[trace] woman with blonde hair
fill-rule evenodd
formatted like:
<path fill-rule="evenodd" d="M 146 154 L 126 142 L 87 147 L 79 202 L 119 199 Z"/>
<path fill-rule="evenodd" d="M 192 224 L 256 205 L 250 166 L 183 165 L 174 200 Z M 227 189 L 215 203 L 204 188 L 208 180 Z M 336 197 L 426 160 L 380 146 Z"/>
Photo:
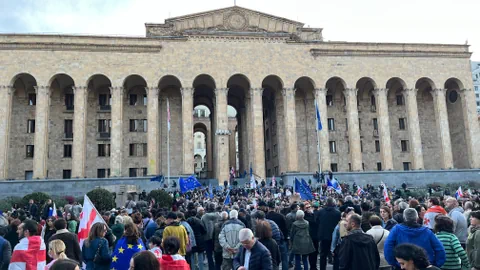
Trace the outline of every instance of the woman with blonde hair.
<path fill-rule="evenodd" d="M 45 270 L 49 270 L 52 265 L 58 260 L 68 259 L 65 253 L 66 247 L 63 241 L 58 239 L 56 239 L 49 242 L 49 249 L 47 254 L 49 255 L 52 260 L 49 264 L 45 266 Z"/>

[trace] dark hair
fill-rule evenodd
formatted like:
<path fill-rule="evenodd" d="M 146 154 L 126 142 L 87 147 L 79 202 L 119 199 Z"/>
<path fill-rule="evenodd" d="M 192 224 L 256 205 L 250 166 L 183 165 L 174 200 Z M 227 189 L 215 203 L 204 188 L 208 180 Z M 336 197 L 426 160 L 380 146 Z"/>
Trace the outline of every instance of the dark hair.
<path fill-rule="evenodd" d="M 163 246 L 165 254 L 169 255 L 173 255 L 177 254 L 180 247 L 180 242 L 178 238 L 174 236 L 169 236 L 171 237 L 167 237 L 163 242 Z"/>
<path fill-rule="evenodd" d="M 156 246 L 160 247 L 162 243 L 162 239 L 160 237 L 156 236 L 152 236 L 149 240 L 149 242 L 155 245 Z"/>
<path fill-rule="evenodd" d="M 256 228 L 255 233 L 256 231 L 256 236 L 260 239 L 267 239 L 272 238 L 272 230 L 270 225 L 269 222 L 268 222 L 264 220 L 258 220 L 256 224 Z"/>
<path fill-rule="evenodd" d="M 419 205 L 420 205 L 419 201 L 415 199 L 413 199 L 409 201 L 409 208 L 415 208 Z"/>
<path fill-rule="evenodd" d="M 133 261 L 134 269 L 151 270 L 156 270 L 160 269 L 160 265 L 159 262 L 153 253 L 149 251 L 142 251 L 137 253 L 132 256 Z"/>
<path fill-rule="evenodd" d="M 102 238 L 103 236 L 104 228 L 107 226 L 103 223 L 100 222 L 93 224 L 90 230 L 88 238 L 85 242 L 86 247 L 88 247 L 91 241 L 98 238 Z"/>
<path fill-rule="evenodd" d="M 453 220 L 449 217 L 448 216 L 439 214 L 440 215 L 435 216 L 434 221 L 435 219 L 435 224 L 434 228 L 435 232 L 440 232 L 445 231 L 443 232 L 453 233 L 454 228 L 454 224 Z"/>
<path fill-rule="evenodd" d="M 30 234 L 30 236 L 37 235 L 38 227 L 38 226 L 37 222 L 33 220 L 28 220 L 23 221 L 23 231 L 28 231 Z"/>
<path fill-rule="evenodd" d="M 478 211 L 472 211 L 471 213 L 471 217 L 473 217 L 480 220 L 480 211 L 476 210 Z"/>
<path fill-rule="evenodd" d="M 395 258 L 399 258 L 408 261 L 412 260 L 416 268 L 427 268 L 430 264 L 428 258 L 424 249 L 416 245 L 412 244 L 399 244 L 394 250 L 394 254 Z"/>
<path fill-rule="evenodd" d="M 389 219 L 393 218 L 392 217 L 392 213 L 390 208 L 386 206 L 384 206 L 379 209 L 381 209 L 388 213 Z"/>
<path fill-rule="evenodd" d="M 137 226 L 135 224 L 128 222 L 127 222 L 124 227 L 124 235 L 127 239 L 127 243 L 130 244 L 134 244 L 134 245 L 138 244 L 139 233 L 138 230 Z"/>
<path fill-rule="evenodd" d="M 381 218 L 375 215 L 374 215 L 369 218 L 369 224 L 372 226 L 382 225 L 382 221 Z"/>
<path fill-rule="evenodd" d="M 132 219 L 135 225 L 136 224 L 141 224 L 143 220 L 142 218 L 142 214 L 138 212 L 132 215 Z"/>
<path fill-rule="evenodd" d="M 370 203 L 366 202 L 362 202 L 361 205 L 361 209 L 363 212 L 368 211 L 369 211 L 371 207 Z"/>
<path fill-rule="evenodd" d="M 68 228 L 67 227 L 67 223 L 65 219 L 61 218 L 60 218 L 56 220 L 55 220 L 53 224 L 56 230 L 60 230 Z"/>
<path fill-rule="evenodd" d="M 361 224 L 361 216 L 357 214 L 352 214 L 350 217 L 350 221 L 353 222 L 358 228 Z"/>
<path fill-rule="evenodd" d="M 177 218 L 182 221 L 185 221 L 185 216 L 183 212 L 177 212 Z"/>
<path fill-rule="evenodd" d="M 177 214 L 174 212 L 170 212 L 168 213 L 166 218 L 169 219 L 177 219 Z"/>
<path fill-rule="evenodd" d="M 262 220 L 266 219 L 265 218 L 265 212 L 264 212 L 260 210 L 259 210 L 255 212 L 254 217 L 254 218 Z"/>
<path fill-rule="evenodd" d="M 294 203 L 290 206 L 290 210 L 296 210 L 298 206 L 298 204 Z"/>
<path fill-rule="evenodd" d="M 431 197 L 429 200 L 429 202 L 433 203 L 432 204 L 437 206 L 440 205 L 440 202 L 438 198 L 436 197 Z"/>
<path fill-rule="evenodd" d="M 79 266 L 77 262 L 70 259 L 61 259 L 63 260 L 58 260 L 54 262 L 52 266 L 51 265 L 50 270 L 75 270 L 76 267 Z"/>
<path fill-rule="evenodd" d="M 381 205 L 381 201 L 378 199 L 374 199 L 373 201 L 375 206 L 380 206 Z"/>

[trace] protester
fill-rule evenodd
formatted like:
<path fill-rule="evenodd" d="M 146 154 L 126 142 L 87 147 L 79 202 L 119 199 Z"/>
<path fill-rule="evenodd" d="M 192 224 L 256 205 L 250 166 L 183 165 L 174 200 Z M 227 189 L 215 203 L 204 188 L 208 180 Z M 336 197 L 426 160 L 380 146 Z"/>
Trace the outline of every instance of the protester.
<path fill-rule="evenodd" d="M 380 258 L 377 246 L 372 236 L 364 233 L 361 229 L 361 217 L 357 214 L 352 214 L 347 219 L 347 227 L 348 235 L 345 236 L 338 250 L 339 262 L 340 262 L 339 269 L 342 270 L 375 270 L 379 268 L 380 264 Z"/>
<path fill-rule="evenodd" d="M 448 197 L 445 202 L 445 210 L 448 211 L 448 216 L 452 219 L 453 223 L 453 232 L 457 237 L 462 247 L 465 247 L 466 242 L 468 233 L 467 221 L 464 215 L 464 211 L 462 207 L 459 207 L 458 201 L 452 197 Z"/>
<path fill-rule="evenodd" d="M 353 208 L 356 214 L 361 215 L 361 209 L 359 205 L 353 203 L 353 197 L 349 195 L 348 195 L 346 196 L 345 197 L 345 201 L 341 207 L 339 209 L 340 212 L 343 212 L 347 209 L 345 208 L 351 207 Z"/>
<path fill-rule="evenodd" d="M 317 237 L 318 241 L 320 241 L 319 245 L 320 255 L 320 270 L 326 270 L 327 259 L 330 254 L 330 250 L 332 243 L 332 236 L 335 228 L 341 219 L 341 215 L 340 211 L 336 209 L 335 204 L 336 206 L 335 198 L 329 197 L 326 202 L 326 207 L 322 209 L 316 213 L 316 223 L 318 224 Z M 349 208 L 345 206 L 345 209 L 354 209 L 353 207 Z"/>
<path fill-rule="evenodd" d="M 78 264 L 74 261 L 67 259 L 63 260 L 58 260 L 51 266 L 49 270 L 80 270 L 80 268 Z"/>
<path fill-rule="evenodd" d="M 287 228 L 287 222 L 285 216 L 275 211 L 275 202 L 272 201 L 268 203 L 268 213 L 266 214 L 266 218 L 273 221 L 278 227 L 284 236 L 284 240 L 279 243 L 277 243 L 280 249 L 282 262 L 282 269 L 288 269 L 288 243 L 287 238 L 289 234 L 289 230 Z M 318 250 L 318 239 L 316 245 Z M 317 228 L 311 227 L 314 231 Z M 310 214 L 308 214 L 308 218 L 310 219 Z M 249 228 L 247 224 L 245 224 L 247 228 Z M 315 252 L 315 260 L 317 254 Z M 315 236 L 316 239 L 316 233 Z M 315 242 L 314 245 L 315 247 Z"/>
<path fill-rule="evenodd" d="M 17 231 L 18 229 L 18 227 L 21 223 L 22 222 L 18 219 L 13 219 L 8 226 L 7 231 L 7 232 L 4 237 L 10 244 L 11 248 L 14 248 L 19 242 L 19 236 Z"/>
<path fill-rule="evenodd" d="M 159 261 L 162 256 L 161 243 L 162 245 L 162 239 L 158 237 L 154 236 L 152 236 L 149 241 L 148 246 L 149 244 L 149 251 L 153 253 L 155 257 L 156 257 Z"/>
<path fill-rule="evenodd" d="M 45 270 L 49 270 L 53 263 L 57 261 L 58 260 L 63 260 L 68 258 L 66 254 L 65 253 L 66 247 L 63 241 L 58 239 L 57 239 L 50 241 L 48 251 L 47 253 L 50 258 L 52 258 L 52 261 L 48 264 L 46 265 Z"/>
<path fill-rule="evenodd" d="M 378 216 L 374 215 L 372 216 L 371 216 L 369 221 L 371 226 L 371 229 L 366 232 L 368 234 L 372 236 L 377 246 L 378 251 L 380 258 L 380 270 L 387 270 L 391 269 L 391 268 L 388 263 L 385 259 L 384 252 L 384 244 L 390 232 L 382 227 L 382 221 Z M 363 221 L 363 216 L 362 219 Z"/>
<path fill-rule="evenodd" d="M 219 239 L 219 235 L 221 231 L 223 226 L 228 219 L 228 212 L 224 211 L 220 213 L 220 218 L 214 226 L 213 238 L 214 244 L 214 250 L 215 268 L 216 270 L 220 270 L 221 268 L 222 263 L 223 259 L 223 249 L 220 243 Z"/>
<path fill-rule="evenodd" d="M 361 228 L 363 232 L 366 232 L 371 229 L 370 221 L 370 217 L 374 215 L 374 213 L 370 211 L 371 206 L 370 203 L 366 202 L 362 202 L 361 207 L 362 213 L 361 215 L 362 219 Z"/>
<path fill-rule="evenodd" d="M 187 222 L 191 227 L 194 233 L 195 238 L 196 246 L 192 248 L 191 253 L 192 251 L 191 264 L 192 268 L 197 268 L 193 266 L 197 266 L 199 270 L 204 270 L 204 253 L 206 250 L 206 242 L 205 240 L 207 232 L 205 228 L 204 224 L 201 219 L 202 215 L 199 215 L 203 208 L 199 208 L 196 216 L 188 217 Z"/>
<path fill-rule="evenodd" d="M 185 256 L 186 254 L 186 247 L 189 242 L 187 232 L 185 228 L 186 227 L 181 226 L 179 222 L 176 221 L 177 217 L 177 215 L 173 212 L 169 212 L 167 216 L 166 222 L 166 226 L 162 234 L 162 242 L 163 240 L 164 242 L 167 237 L 173 236 L 177 237 L 180 242 L 180 247 L 179 251 L 180 255 Z"/>
<path fill-rule="evenodd" d="M 392 213 L 390 208 L 386 206 L 384 206 L 380 208 L 380 214 L 382 218 L 384 226 L 384 229 L 389 231 L 397 224 L 398 224 L 396 220 L 392 218 Z"/>
<path fill-rule="evenodd" d="M 187 233 L 188 237 L 188 243 L 186 247 L 186 255 L 185 257 L 188 264 L 191 265 L 191 263 L 192 249 L 196 247 L 197 243 L 196 245 L 195 235 L 193 230 L 189 223 L 186 221 L 184 213 L 180 212 L 177 213 L 177 219 L 179 222 L 185 229 Z"/>
<path fill-rule="evenodd" d="M 43 208 L 42 215 L 42 219 L 46 220 L 49 216 L 52 216 L 53 207 L 53 203 L 51 199 L 47 199 L 47 200 Z"/>
<path fill-rule="evenodd" d="M 95 223 L 91 228 L 88 238 L 84 242 L 82 248 L 82 259 L 86 266 L 86 270 L 110 270 L 111 256 L 109 250 L 108 241 L 104 238 L 107 232 L 107 228 L 105 224 L 101 223 Z"/>
<path fill-rule="evenodd" d="M 113 245 L 114 246 L 115 246 L 118 240 L 122 237 L 125 230 L 125 228 L 123 222 L 124 221 L 122 216 L 116 216 L 114 221 L 114 225 L 111 228 L 111 230 L 116 239 Z"/>
<path fill-rule="evenodd" d="M 8 242 L 4 237 L 6 234 L 8 227 L 4 225 L 1 225 L 0 228 L 0 270 L 7 270 L 10 263 L 12 250 L 9 240 Z"/>
<path fill-rule="evenodd" d="M 256 238 L 257 236 L 259 242 L 263 244 L 269 251 L 272 257 L 272 264 L 273 270 L 278 270 L 281 260 L 280 250 L 278 245 L 275 240 L 273 240 L 272 236 L 272 232 L 270 224 L 267 221 L 263 220 L 259 220 L 256 224 Z"/>
<path fill-rule="evenodd" d="M 66 221 L 62 218 L 55 220 L 54 225 L 57 232 L 53 235 L 52 235 L 47 243 L 47 249 L 49 246 L 49 242 L 56 239 L 58 239 L 62 241 L 66 247 L 65 253 L 67 257 L 79 263 L 83 262 L 82 261 L 81 256 L 81 250 L 79 245 L 78 238 L 76 234 L 70 232 L 66 229 L 67 225 Z"/>
<path fill-rule="evenodd" d="M 348 207 L 342 215 L 342 217 L 340 221 L 336 226 L 332 235 L 332 242 L 331 246 L 330 251 L 333 257 L 333 268 L 334 270 L 338 270 L 339 268 L 339 257 L 337 253 L 337 248 L 339 248 L 342 241 L 344 237 L 348 235 L 347 227 L 347 223 L 346 219 L 351 215 L 355 214 L 353 207 Z"/>
<path fill-rule="evenodd" d="M 233 269 L 238 270 L 255 270 L 253 269 L 271 270 L 273 269 L 272 264 L 272 259 L 269 251 L 265 246 L 255 239 L 253 232 L 249 228 L 241 229 L 238 235 L 241 245 L 238 252 L 235 257 L 233 261 Z"/>
<path fill-rule="evenodd" d="M 426 253 L 424 249 L 420 247 L 413 244 L 402 244 L 395 247 L 394 252 L 394 256 L 396 260 L 401 267 L 401 269 L 410 270 L 440 270 L 440 268 L 430 264 Z"/>
<path fill-rule="evenodd" d="M 435 216 L 439 214 L 446 215 L 447 215 L 447 212 L 440 206 L 440 202 L 438 198 L 434 197 L 433 197 L 428 200 L 428 209 L 424 216 L 424 219 L 423 224 L 429 228 L 429 229 L 433 230 L 435 226 Z M 428 255 L 428 251 L 427 249 L 427 253 Z"/>
<path fill-rule="evenodd" d="M 215 206 L 212 202 L 207 205 L 207 213 L 202 216 L 201 220 L 203 223 L 205 227 L 206 231 L 205 241 L 206 253 L 208 262 L 209 270 L 214 270 L 215 268 L 215 264 L 213 258 L 213 248 L 214 250 L 213 234 L 214 226 L 220 217 L 218 213 L 215 212 Z"/>
<path fill-rule="evenodd" d="M 32 219 L 37 220 L 38 218 L 38 206 L 35 204 L 33 199 L 31 199 L 30 198 L 29 203 L 26 207 L 26 209 L 29 215 Z"/>
<path fill-rule="evenodd" d="M 152 270 L 159 270 L 160 268 L 160 264 L 156 257 L 152 252 L 146 251 L 140 251 L 142 252 L 135 253 L 131 259 L 130 262 L 130 269 Z"/>
<path fill-rule="evenodd" d="M 180 242 L 178 238 L 174 236 L 165 237 L 162 244 L 163 245 L 164 253 L 160 261 L 160 270 L 190 270 L 190 268 L 186 261 L 182 255 L 178 254 L 180 246 Z"/>
<path fill-rule="evenodd" d="M 52 236 L 56 233 L 56 229 L 54 225 L 55 218 L 53 217 L 48 217 L 48 218 L 46 221 L 45 228 L 44 226 L 43 238 L 45 243 L 48 243 L 49 240 L 51 236 Z"/>
<path fill-rule="evenodd" d="M 404 218 L 403 214 L 406 208 L 407 210 L 409 204 L 401 200 L 395 205 L 395 211 L 393 215 L 393 219 L 399 224 L 403 223 L 404 222 Z"/>
<path fill-rule="evenodd" d="M 447 216 L 443 215 L 437 215 L 435 218 L 435 232 L 437 237 L 443 245 L 446 255 L 446 260 L 441 269 L 470 269 L 470 265 L 465 251 L 462 247 L 457 236 L 453 233 L 454 227 L 454 223 L 452 219 Z"/>
<path fill-rule="evenodd" d="M 45 244 L 42 238 L 37 234 L 38 230 L 38 225 L 36 221 L 27 219 L 20 224 L 17 231 L 20 241 L 14 248 L 8 270 L 25 270 L 28 262 L 28 265 L 36 266 L 36 269 L 44 269 L 46 265 L 46 249 Z M 28 253 L 37 255 L 35 256 L 24 256 Z"/>
<path fill-rule="evenodd" d="M 296 221 L 292 225 L 290 234 L 290 238 L 292 243 L 292 252 L 295 256 L 295 269 L 298 270 L 302 269 L 301 265 L 303 262 L 303 269 L 308 270 L 309 268 L 308 255 L 315 250 L 310 236 L 309 223 L 304 220 L 304 213 L 301 209 L 296 212 Z"/>
<path fill-rule="evenodd" d="M 72 233 L 76 233 L 77 229 L 77 221 L 75 215 L 74 215 L 70 212 L 69 211 L 66 215 L 67 225 L 68 231 Z"/>
<path fill-rule="evenodd" d="M 417 245 L 423 248 L 427 253 L 429 260 L 434 266 L 440 267 L 444 264 L 446 255 L 442 244 L 436 237 L 432 231 L 426 227 L 422 226 L 417 223 L 418 215 L 417 210 L 409 208 L 404 211 L 404 223 L 396 225 L 390 232 L 389 236 L 388 236 L 384 246 L 384 252 L 386 260 L 389 264 L 398 268 L 400 266 L 395 259 L 394 250 L 396 246 L 405 243 L 409 243 Z"/>
<path fill-rule="evenodd" d="M 222 263 L 222 270 L 232 269 L 233 265 L 233 259 L 238 252 L 241 245 L 240 241 L 239 236 L 240 231 L 246 227 L 242 222 L 238 220 L 238 213 L 236 210 L 232 210 L 229 215 L 230 219 L 226 221 L 221 230 L 219 236 L 219 242 L 223 249 L 223 253 L 222 254 L 223 258 Z"/>
<path fill-rule="evenodd" d="M 480 269 L 480 211 L 472 211 L 470 215 L 470 221 L 471 225 L 467 241 L 466 248 L 468 256 L 469 261 L 471 265 L 472 269 Z"/>

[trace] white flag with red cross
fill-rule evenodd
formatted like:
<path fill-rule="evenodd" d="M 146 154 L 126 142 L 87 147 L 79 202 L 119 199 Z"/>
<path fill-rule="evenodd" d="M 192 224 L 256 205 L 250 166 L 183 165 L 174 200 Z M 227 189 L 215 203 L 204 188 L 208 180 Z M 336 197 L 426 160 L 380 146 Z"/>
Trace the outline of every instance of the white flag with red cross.
<path fill-rule="evenodd" d="M 79 226 L 78 237 L 80 248 L 82 248 L 84 242 L 88 237 L 91 227 L 96 223 L 100 222 L 106 224 L 104 220 L 86 194 L 84 197 L 84 203 L 82 211 L 80 215 L 80 222 Z"/>
<path fill-rule="evenodd" d="M 44 270 L 46 263 L 46 247 L 42 237 L 38 236 L 33 236 L 29 237 L 26 237 L 20 240 L 20 241 L 15 247 L 10 261 L 9 270 Z"/>

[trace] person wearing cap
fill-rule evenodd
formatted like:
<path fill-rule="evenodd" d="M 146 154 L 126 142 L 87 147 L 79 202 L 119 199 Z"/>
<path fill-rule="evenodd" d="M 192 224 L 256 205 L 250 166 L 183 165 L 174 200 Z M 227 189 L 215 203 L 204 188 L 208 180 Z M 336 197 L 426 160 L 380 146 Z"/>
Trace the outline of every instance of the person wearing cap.
<path fill-rule="evenodd" d="M 167 237 L 174 236 L 178 238 L 180 242 L 180 246 L 179 253 L 180 255 L 185 256 L 186 254 L 186 247 L 188 243 L 188 236 L 185 227 L 181 226 L 179 222 L 175 221 L 177 220 L 177 215 L 173 212 L 169 212 L 167 216 L 166 222 L 167 226 L 165 228 L 163 232 L 163 240 L 162 238 L 163 242 Z"/>
<path fill-rule="evenodd" d="M 395 258 L 394 251 L 395 247 L 403 243 L 407 243 L 414 244 L 423 248 L 424 248 L 432 265 L 441 268 L 446 260 L 446 254 L 443 245 L 429 228 L 421 225 L 417 223 L 418 215 L 417 211 L 411 207 L 404 210 L 403 215 L 404 222 L 395 226 L 391 231 L 385 242 L 384 251 L 385 258 L 389 264 L 397 268 L 400 268 L 400 266 Z"/>

